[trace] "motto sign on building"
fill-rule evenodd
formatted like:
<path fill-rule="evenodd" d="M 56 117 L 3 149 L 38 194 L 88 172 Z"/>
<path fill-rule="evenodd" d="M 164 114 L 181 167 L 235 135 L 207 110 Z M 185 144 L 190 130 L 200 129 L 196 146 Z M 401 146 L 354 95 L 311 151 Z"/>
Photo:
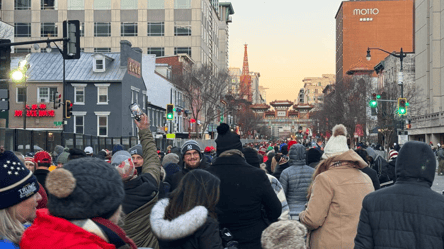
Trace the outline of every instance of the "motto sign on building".
<path fill-rule="evenodd" d="M 353 15 L 377 15 L 379 14 L 379 10 L 378 8 L 375 8 L 371 9 L 354 9 L 353 11 Z"/>

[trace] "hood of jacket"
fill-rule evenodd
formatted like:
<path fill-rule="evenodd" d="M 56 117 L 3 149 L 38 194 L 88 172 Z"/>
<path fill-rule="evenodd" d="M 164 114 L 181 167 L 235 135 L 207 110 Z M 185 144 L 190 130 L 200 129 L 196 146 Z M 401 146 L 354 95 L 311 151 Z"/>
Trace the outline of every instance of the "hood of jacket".
<path fill-rule="evenodd" d="M 362 169 L 368 166 L 368 164 L 353 150 L 351 149 L 337 156 L 335 156 L 335 161 L 346 161 L 353 162 L 357 165 L 356 166 L 355 168 Z"/>
<path fill-rule="evenodd" d="M 372 157 L 374 161 L 375 159 L 376 161 L 376 159 L 379 155 L 374 151 L 375 150 L 369 147 L 366 149 L 366 150 L 368 154 L 368 156 Z"/>
<path fill-rule="evenodd" d="M 176 240 L 184 238 L 193 234 L 201 227 L 205 224 L 208 216 L 208 211 L 205 207 L 201 206 L 197 206 L 189 211 L 170 221 L 164 218 L 165 210 L 169 203 L 169 199 L 162 199 L 154 206 L 152 210 L 150 219 L 152 230 L 158 239 L 163 240 Z"/>
<path fill-rule="evenodd" d="M 306 150 L 304 146 L 300 144 L 294 144 L 290 149 L 289 154 L 288 154 L 290 159 L 289 164 L 292 165 L 306 165 Z"/>
<path fill-rule="evenodd" d="M 403 145 L 400 151 L 396 161 L 395 171 L 396 171 L 397 180 L 404 180 L 413 179 L 426 181 L 431 187 L 435 177 L 436 164 L 436 160 L 433 152 L 431 148 L 426 144 L 422 142 L 414 141 L 410 141 Z"/>
<path fill-rule="evenodd" d="M 47 209 L 37 210 L 37 216 L 32 226 L 25 230 L 24 234 L 20 243 L 20 248 L 33 248 L 37 249 L 50 248 L 76 248 L 82 246 L 82 248 L 99 248 L 110 249 L 115 248 L 115 245 L 111 244 L 104 240 L 104 236 L 101 235 L 101 231 L 97 229 L 95 231 L 88 231 L 64 219 L 50 215 Z"/>

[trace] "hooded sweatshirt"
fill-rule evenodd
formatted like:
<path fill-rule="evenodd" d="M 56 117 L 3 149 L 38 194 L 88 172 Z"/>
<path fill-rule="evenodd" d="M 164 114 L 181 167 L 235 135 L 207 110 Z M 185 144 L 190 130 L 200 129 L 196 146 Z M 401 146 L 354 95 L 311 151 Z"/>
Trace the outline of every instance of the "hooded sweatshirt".
<path fill-rule="evenodd" d="M 297 215 L 304 210 L 305 205 L 307 202 L 307 191 L 311 183 L 314 170 L 313 168 L 305 164 L 306 163 L 305 156 L 306 158 L 305 148 L 302 144 L 297 144 L 292 146 L 289 153 L 290 161 L 289 160 L 290 167 L 289 167 L 283 171 L 279 179 L 281 183 L 285 193 L 290 210 L 290 215 Z"/>
<path fill-rule="evenodd" d="M 441 194 L 437 193 L 431 189 L 435 177 L 436 161 L 433 152 L 426 143 L 415 141 L 409 141 L 403 145 L 396 161 L 396 182 L 393 186 L 379 190 L 366 196 L 363 201 L 357 235 L 355 239 L 355 248 L 359 249 L 364 248 L 444 248 L 444 240 L 444 199 Z"/>

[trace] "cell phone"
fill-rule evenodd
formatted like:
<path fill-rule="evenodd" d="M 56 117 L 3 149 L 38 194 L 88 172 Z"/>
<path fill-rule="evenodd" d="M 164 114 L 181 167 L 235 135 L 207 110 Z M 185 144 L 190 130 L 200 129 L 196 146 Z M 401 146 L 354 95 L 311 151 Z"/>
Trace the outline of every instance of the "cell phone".
<path fill-rule="evenodd" d="M 140 121 L 141 120 L 141 116 L 144 114 L 142 110 L 138 104 L 136 103 L 134 103 L 129 106 L 129 107 L 132 114 L 137 121 Z"/>

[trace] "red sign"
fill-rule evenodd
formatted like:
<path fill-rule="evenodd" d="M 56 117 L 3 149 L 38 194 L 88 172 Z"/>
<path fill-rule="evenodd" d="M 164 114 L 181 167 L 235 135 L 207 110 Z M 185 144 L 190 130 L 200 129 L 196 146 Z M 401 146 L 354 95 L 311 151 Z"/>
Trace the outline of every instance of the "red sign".
<path fill-rule="evenodd" d="M 55 115 L 55 111 L 53 110 L 46 110 L 47 107 L 46 104 L 42 104 L 38 105 L 37 104 L 33 104 L 31 107 L 28 105 L 26 105 L 26 117 L 54 117 Z M 15 110 L 14 112 L 14 116 L 17 117 L 23 117 L 23 110 Z"/>

